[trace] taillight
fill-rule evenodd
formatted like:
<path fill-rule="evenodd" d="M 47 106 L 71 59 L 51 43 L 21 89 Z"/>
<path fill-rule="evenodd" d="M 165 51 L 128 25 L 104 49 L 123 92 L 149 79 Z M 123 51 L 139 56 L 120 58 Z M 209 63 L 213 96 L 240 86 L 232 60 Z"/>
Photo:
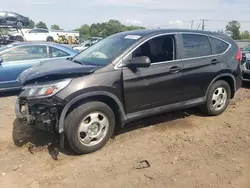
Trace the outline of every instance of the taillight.
<path fill-rule="evenodd" d="M 236 56 L 236 60 L 239 62 L 241 62 L 242 58 L 242 53 L 240 48 L 238 47 L 237 53 Z"/>

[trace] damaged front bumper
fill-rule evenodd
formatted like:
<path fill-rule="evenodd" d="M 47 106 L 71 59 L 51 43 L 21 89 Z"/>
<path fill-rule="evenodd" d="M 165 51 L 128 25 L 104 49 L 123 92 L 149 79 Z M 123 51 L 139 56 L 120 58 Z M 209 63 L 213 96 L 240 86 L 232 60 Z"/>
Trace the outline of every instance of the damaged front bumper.
<path fill-rule="evenodd" d="M 30 100 L 17 98 L 15 105 L 15 113 L 17 117 L 18 118 L 23 120 L 23 122 L 28 124 L 34 127 L 45 131 L 52 132 L 58 132 L 58 120 L 60 116 L 61 111 L 63 107 L 63 102 L 57 99 L 47 98 L 49 99 L 36 99 Z"/>

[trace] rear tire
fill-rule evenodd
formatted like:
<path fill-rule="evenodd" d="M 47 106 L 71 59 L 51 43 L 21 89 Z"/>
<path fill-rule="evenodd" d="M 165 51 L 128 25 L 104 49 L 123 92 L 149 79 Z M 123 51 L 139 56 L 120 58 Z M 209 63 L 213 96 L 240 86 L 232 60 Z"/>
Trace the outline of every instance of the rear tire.
<path fill-rule="evenodd" d="M 53 37 L 48 37 L 46 41 L 49 42 L 54 42 L 54 41 Z"/>
<path fill-rule="evenodd" d="M 88 102 L 81 105 L 72 110 L 66 118 L 64 128 L 66 137 L 70 146 L 76 153 L 81 154 L 86 154 L 94 152 L 102 148 L 106 144 L 113 134 L 115 126 L 115 116 L 112 110 L 109 106 L 104 103 L 100 102 Z"/>
<path fill-rule="evenodd" d="M 18 36 L 16 37 L 16 41 L 23 42 L 24 41 L 23 38 L 24 37 Z"/>
<path fill-rule="evenodd" d="M 17 27 L 21 27 L 19 28 L 23 27 L 23 23 L 19 21 L 16 23 Z"/>
<path fill-rule="evenodd" d="M 229 104 L 231 96 L 231 89 L 229 85 L 226 81 L 220 80 L 215 82 L 214 82 L 210 88 L 209 89 L 207 96 L 206 102 L 205 104 L 201 106 L 202 111 L 207 115 L 212 116 L 217 116 L 221 114 L 225 111 Z"/>

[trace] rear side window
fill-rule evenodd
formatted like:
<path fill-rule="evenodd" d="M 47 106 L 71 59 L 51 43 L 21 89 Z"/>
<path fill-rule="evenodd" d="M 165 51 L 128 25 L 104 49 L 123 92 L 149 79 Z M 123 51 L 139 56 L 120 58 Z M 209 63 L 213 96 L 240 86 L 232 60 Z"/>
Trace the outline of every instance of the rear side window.
<path fill-rule="evenodd" d="M 56 48 L 52 47 L 50 47 L 50 52 L 51 58 L 63 57 L 71 55 L 69 54 L 68 53 Z"/>
<path fill-rule="evenodd" d="M 192 58 L 205 56 L 212 55 L 212 49 L 209 41 L 207 36 L 194 34 L 184 34 L 182 35 L 183 39 L 183 43 L 184 49 L 183 48 L 184 53 L 184 57 L 182 58 Z"/>
<path fill-rule="evenodd" d="M 219 39 L 212 37 L 210 37 L 210 42 L 211 40 L 213 50 L 213 54 L 219 54 L 223 53 L 228 49 L 229 45 L 229 44 Z"/>

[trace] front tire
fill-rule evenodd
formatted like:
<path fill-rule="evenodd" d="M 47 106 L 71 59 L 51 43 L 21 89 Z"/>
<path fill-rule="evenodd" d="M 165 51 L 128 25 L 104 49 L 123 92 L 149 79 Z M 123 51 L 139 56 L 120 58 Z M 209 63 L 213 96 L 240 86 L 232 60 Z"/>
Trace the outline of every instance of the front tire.
<path fill-rule="evenodd" d="M 201 107 L 202 111 L 206 114 L 212 116 L 217 116 L 221 114 L 225 111 L 229 104 L 231 96 L 231 89 L 229 85 L 226 81 L 220 80 L 215 82 L 214 82 L 211 87 L 210 87 L 208 92 L 207 97 L 206 103 L 202 106 Z"/>
<path fill-rule="evenodd" d="M 81 105 L 72 110 L 66 118 L 65 123 L 65 134 L 67 138 L 68 142 L 70 146 L 76 153 L 81 154 L 86 154 L 94 152 L 102 148 L 108 141 L 113 134 L 115 126 L 115 116 L 112 110 L 109 106 L 104 103 L 100 102 L 88 102 Z"/>

